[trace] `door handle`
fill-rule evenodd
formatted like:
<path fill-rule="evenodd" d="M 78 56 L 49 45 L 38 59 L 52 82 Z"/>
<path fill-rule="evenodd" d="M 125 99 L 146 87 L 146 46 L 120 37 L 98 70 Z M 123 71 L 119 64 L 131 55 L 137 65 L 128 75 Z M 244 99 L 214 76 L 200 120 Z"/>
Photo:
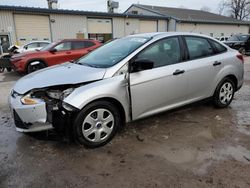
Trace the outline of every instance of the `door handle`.
<path fill-rule="evenodd" d="M 89 49 L 86 51 L 91 52 L 95 49 Z"/>
<path fill-rule="evenodd" d="M 71 54 L 71 52 L 66 52 L 66 54 Z"/>
<path fill-rule="evenodd" d="M 221 62 L 215 61 L 213 64 L 213 66 L 218 66 L 222 64 Z"/>
<path fill-rule="evenodd" d="M 173 74 L 174 75 L 179 75 L 185 73 L 185 71 L 183 70 L 178 70 L 180 69 L 176 70 Z"/>

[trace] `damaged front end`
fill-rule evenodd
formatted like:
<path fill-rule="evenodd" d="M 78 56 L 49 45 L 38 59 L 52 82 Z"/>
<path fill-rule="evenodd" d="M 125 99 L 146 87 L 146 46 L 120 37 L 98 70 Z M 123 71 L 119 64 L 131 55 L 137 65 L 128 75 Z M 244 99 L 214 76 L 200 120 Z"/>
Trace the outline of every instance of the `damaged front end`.
<path fill-rule="evenodd" d="M 62 86 L 54 86 L 47 88 L 38 89 L 34 89 L 24 95 L 20 95 L 13 90 L 10 99 L 10 103 L 17 130 L 17 131 L 22 132 L 34 132 L 46 130 L 50 129 L 55 128 L 59 131 L 63 131 L 70 132 L 67 130 L 70 126 L 69 125 L 72 121 L 74 115 L 78 110 L 78 109 L 64 102 L 64 99 L 72 93 L 77 86 L 67 85 Z"/>

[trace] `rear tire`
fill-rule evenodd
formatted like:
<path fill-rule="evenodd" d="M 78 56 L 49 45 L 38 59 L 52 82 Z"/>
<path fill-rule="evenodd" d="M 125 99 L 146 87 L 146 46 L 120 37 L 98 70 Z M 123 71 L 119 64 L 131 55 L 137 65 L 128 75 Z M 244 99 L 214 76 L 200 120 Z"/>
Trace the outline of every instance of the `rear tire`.
<path fill-rule="evenodd" d="M 31 73 L 47 67 L 45 63 L 41 61 L 33 61 L 29 63 L 27 67 L 26 73 L 29 74 Z M 33 62 L 38 62 L 40 63 L 36 65 L 32 65 Z"/>
<path fill-rule="evenodd" d="M 218 108 L 224 108 L 230 105 L 234 97 L 235 91 L 235 87 L 236 89 L 234 82 L 229 78 L 224 78 L 219 84 L 217 87 L 213 97 L 213 104 Z"/>
<path fill-rule="evenodd" d="M 239 51 L 242 55 L 246 55 L 246 49 L 242 47 L 242 48 L 239 49 Z"/>
<path fill-rule="evenodd" d="M 73 125 L 73 131 L 75 140 L 79 143 L 83 145 L 88 148 L 94 148 L 102 146 L 110 142 L 115 135 L 121 125 L 121 115 L 119 111 L 115 105 L 110 102 L 106 101 L 97 101 L 88 105 L 77 115 Z"/>

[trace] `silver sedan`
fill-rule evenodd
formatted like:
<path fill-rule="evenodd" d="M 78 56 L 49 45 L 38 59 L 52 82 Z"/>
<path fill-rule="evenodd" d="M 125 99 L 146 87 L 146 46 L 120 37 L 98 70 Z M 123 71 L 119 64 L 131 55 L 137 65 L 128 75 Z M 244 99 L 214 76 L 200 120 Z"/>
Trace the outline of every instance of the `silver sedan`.
<path fill-rule="evenodd" d="M 13 87 L 9 100 L 17 131 L 26 132 L 42 131 L 54 128 L 67 134 L 72 133 L 77 142 L 88 147 L 96 147 L 104 145 L 112 139 L 119 128 L 128 122 L 144 118 L 168 110 L 192 103 L 203 99 L 210 98 L 216 107 L 221 108 L 227 107 L 233 99 L 234 93 L 240 89 L 243 83 L 244 65 L 244 58 L 239 53 L 214 39 L 206 36 L 190 33 L 150 33 L 130 36 L 112 41 L 83 57 L 73 63 L 67 63 L 44 69 L 23 77 Z"/>

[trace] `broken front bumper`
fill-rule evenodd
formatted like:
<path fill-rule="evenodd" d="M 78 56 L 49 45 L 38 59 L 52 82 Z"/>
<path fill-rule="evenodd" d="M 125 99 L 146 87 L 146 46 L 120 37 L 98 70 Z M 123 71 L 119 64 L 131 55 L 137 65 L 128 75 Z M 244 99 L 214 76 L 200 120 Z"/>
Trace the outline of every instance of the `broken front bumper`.
<path fill-rule="evenodd" d="M 41 100 L 38 104 L 32 105 L 23 105 L 21 101 L 21 96 L 19 95 L 15 95 L 11 94 L 9 98 L 10 107 L 14 120 L 16 126 L 16 130 L 20 132 L 37 132 L 46 130 L 53 129 L 53 128 L 52 124 L 47 121 L 47 115 L 46 104 L 45 102 Z"/>

